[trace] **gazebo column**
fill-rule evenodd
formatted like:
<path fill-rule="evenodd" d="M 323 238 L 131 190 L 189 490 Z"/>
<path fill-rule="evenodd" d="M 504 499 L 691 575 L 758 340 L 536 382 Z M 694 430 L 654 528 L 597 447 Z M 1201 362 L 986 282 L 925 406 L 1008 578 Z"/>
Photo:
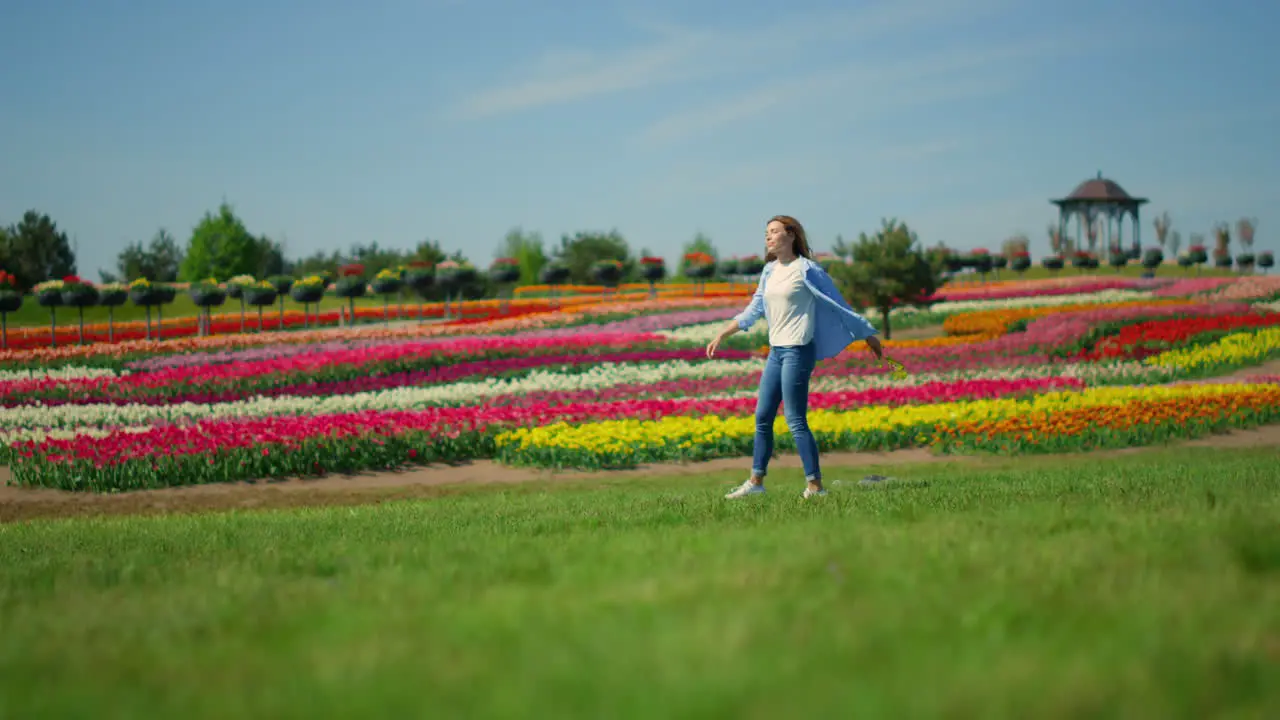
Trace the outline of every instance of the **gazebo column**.
<path fill-rule="evenodd" d="M 1141 253 L 1141 243 L 1140 239 L 1141 235 L 1140 213 L 1139 208 L 1135 206 L 1131 209 L 1133 225 L 1133 246 L 1135 254 Z"/>

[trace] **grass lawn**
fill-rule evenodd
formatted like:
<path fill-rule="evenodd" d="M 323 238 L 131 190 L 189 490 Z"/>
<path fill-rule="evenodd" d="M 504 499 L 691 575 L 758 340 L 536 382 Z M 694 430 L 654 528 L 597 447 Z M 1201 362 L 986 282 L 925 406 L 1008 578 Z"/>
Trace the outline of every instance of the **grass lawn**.
<path fill-rule="evenodd" d="M 1280 486 L 1271 450 L 1153 450 L 1126 456 L 999 460 L 976 466 L 919 465 L 890 468 L 900 485 L 867 489 L 829 467 L 831 494 L 815 503 L 798 501 L 799 474 L 780 470 L 769 495 L 731 504 L 720 497 L 731 476 L 449 489 L 428 499 L 344 508 L 43 522 L 0 526 L 0 717 L 751 717 L 1115 717 L 1136 718 L 1277 717 L 1280 699 Z"/>

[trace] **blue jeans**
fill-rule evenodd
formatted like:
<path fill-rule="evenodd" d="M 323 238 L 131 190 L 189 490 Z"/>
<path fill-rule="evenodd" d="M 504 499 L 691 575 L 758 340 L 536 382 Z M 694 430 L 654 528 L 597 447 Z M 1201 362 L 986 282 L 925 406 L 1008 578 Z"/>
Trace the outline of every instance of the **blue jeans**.
<path fill-rule="evenodd" d="M 793 437 L 804 468 L 806 480 L 817 481 L 821 479 L 817 444 L 807 422 L 807 408 L 809 381 L 815 366 L 816 351 L 813 342 L 803 346 L 771 347 L 767 362 L 761 376 L 756 414 L 756 426 L 752 472 L 755 477 L 764 478 L 774 447 L 774 425 L 780 401 L 784 408 L 784 416 Z"/>

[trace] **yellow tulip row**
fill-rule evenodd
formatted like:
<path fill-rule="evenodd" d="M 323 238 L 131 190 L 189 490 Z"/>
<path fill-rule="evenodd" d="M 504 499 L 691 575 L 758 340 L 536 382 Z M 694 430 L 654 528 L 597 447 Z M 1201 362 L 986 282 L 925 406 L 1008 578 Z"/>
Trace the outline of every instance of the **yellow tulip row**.
<path fill-rule="evenodd" d="M 817 436 L 837 440 L 841 447 L 904 446 L 929 444 L 938 429 L 959 421 L 991 421 L 1037 412 L 1051 412 L 1101 406 L 1121 406 L 1136 401 L 1203 397 L 1256 391 L 1257 384 L 1216 384 L 1206 385 L 1101 387 L 1084 390 L 1048 393 L 1031 398 L 998 399 L 890 407 L 870 406 L 849 410 L 818 410 L 809 412 L 809 426 Z M 620 461 L 712 457 L 720 445 L 738 446 L 750 440 L 756 428 L 753 416 L 727 417 L 708 415 L 695 417 L 671 416 L 655 420 L 622 419 L 576 425 L 567 423 L 513 430 L 496 436 L 499 457 L 516 462 L 532 461 L 542 465 L 555 455 L 595 457 L 599 460 Z M 790 437 L 784 420 L 780 415 L 775 423 L 775 433 Z M 853 438 L 865 435 L 869 442 L 862 443 Z"/>
<path fill-rule="evenodd" d="M 1171 350 L 1146 358 L 1144 362 L 1148 365 L 1181 370 L 1194 370 L 1225 365 L 1243 365 L 1265 359 L 1280 352 L 1280 326 L 1261 330 L 1230 334 L 1214 342 L 1204 345 Z"/>

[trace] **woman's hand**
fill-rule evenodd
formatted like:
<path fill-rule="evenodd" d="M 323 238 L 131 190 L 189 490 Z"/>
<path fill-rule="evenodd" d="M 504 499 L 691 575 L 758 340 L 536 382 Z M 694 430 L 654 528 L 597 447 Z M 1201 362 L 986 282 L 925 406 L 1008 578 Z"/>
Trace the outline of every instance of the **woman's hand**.
<path fill-rule="evenodd" d="M 708 344 L 706 350 L 706 354 L 709 359 L 713 358 L 718 349 L 720 344 L 727 338 L 740 330 L 736 321 L 730 320 L 721 333 Z"/>

